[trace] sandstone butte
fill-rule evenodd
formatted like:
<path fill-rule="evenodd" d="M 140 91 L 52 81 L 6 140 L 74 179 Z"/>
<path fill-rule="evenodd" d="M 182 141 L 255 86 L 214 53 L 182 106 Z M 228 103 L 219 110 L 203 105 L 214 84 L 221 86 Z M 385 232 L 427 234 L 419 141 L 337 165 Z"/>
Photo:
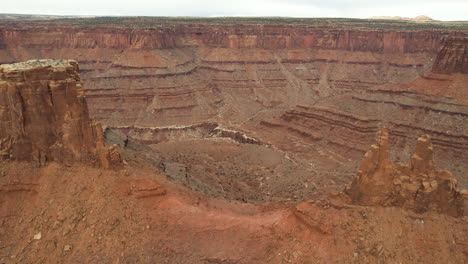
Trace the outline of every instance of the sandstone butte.
<path fill-rule="evenodd" d="M 382 206 L 397 206 L 414 210 L 421 213 L 429 210 L 433 210 L 455 216 L 464 216 L 464 201 L 468 196 L 468 190 L 460 191 L 457 186 L 458 182 L 452 176 L 449 171 L 436 171 L 433 160 L 433 148 L 429 135 L 424 135 L 417 139 L 416 151 L 411 157 L 408 165 L 394 164 L 389 157 L 389 129 L 383 129 L 377 133 L 377 141 L 365 155 L 356 178 L 350 186 L 344 191 L 349 194 L 354 203 L 365 205 Z"/>
<path fill-rule="evenodd" d="M 468 185 L 468 121 L 467 65 L 468 31 L 462 26 L 454 30 L 441 25 L 437 30 L 410 23 L 406 29 L 387 22 L 358 22 L 359 26 L 345 26 L 338 20 L 314 24 L 163 22 L 139 27 L 130 23 L 152 21 L 148 18 L 125 18 L 130 24 L 90 20 L 27 22 L 0 22 L 0 98 L 0 262 L 11 263 L 431 263 L 467 263 L 468 252 L 466 208 L 464 202 Z"/>
<path fill-rule="evenodd" d="M 75 162 L 81 162 L 105 168 L 109 168 L 112 162 L 118 162 L 118 153 L 112 148 L 105 147 L 101 125 L 90 119 L 82 85 L 78 72 L 78 65 L 75 61 L 67 60 L 34 60 L 12 64 L 0 65 L 0 120 L 0 158 L 6 159 L 35 162 L 40 165 L 45 165 L 48 160 L 68 164 Z"/>

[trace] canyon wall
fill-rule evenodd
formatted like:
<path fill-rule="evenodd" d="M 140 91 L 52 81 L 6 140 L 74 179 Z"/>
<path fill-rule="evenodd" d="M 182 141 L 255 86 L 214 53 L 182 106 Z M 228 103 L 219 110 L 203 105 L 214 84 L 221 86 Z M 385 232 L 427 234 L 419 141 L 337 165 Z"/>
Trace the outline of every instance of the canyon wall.
<path fill-rule="evenodd" d="M 258 141 L 289 151 L 302 153 L 316 164 L 322 164 L 327 171 L 335 170 L 350 173 L 357 169 L 357 164 L 379 127 L 390 127 L 394 143 L 390 154 L 398 161 L 406 160 L 417 136 L 429 133 L 436 147 L 435 154 L 439 167 L 458 173 L 468 170 L 467 115 L 468 96 L 466 66 L 467 30 L 437 30 L 335 27 L 331 25 L 245 24 L 231 24 L 173 23 L 149 26 L 145 28 L 119 25 L 74 25 L 64 22 L 0 24 L 0 62 L 12 62 L 35 58 L 71 58 L 80 62 L 80 73 L 86 84 L 85 93 L 89 108 L 90 116 L 111 128 L 121 128 L 137 139 L 153 143 L 175 138 L 193 137 L 191 130 L 164 130 L 169 127 L 190 127 L 202 124 L 222 124 L 236 131 L 248 131 Z M 461 186 L 468 186 L 468 177 L 460 176 Z"/>
<path fill-rule="evenodd" d="M 0 65 L 0 158 L 5 159 L 29 161 L 33 161 L 41 166 L 50 161 L 71 164 L 77 161 L 108 168 L 113 160 L 118 162 L 119 156 L 114 149 L 105 148 L 101 125 L 89 118 L 83 87 L 78 72 L 78 66 L 75 61 L 67 60 L 35 60 L 21 63 Z"/>
<path fill-rule="evenodd" d="M 82 77 L 87 84 L 85 92 L 88 100 L 91 116 L 108 125 L 115 126 L 124 125 L 145 127 L 194 124 L 205 121 L 227 120 L 238 123 L 243 122 L 265 110 L 288 109 L 298 104 L 314 104 L 317 99 L 349 91 L 364 90 L 377 85 L 397 83 L 414 79 L 431 71 L 433 60 L 446 39 L 466 35 L 466 32 L 446 31 L 404 31 L 377 29 L 335 28 L 327 26 L 293 25 L 261 25 L 173 24 L 142 28 L 115 26 L 74 26 L 63 23 L 47 24 L 35 23 L 17 23 L 0 26 L 0 62 L 7 63 L 37 58 L 74 59 L 80 63 Z"/>
<path fill-rule="evenodd" d="M 434 63 L 432 70 L 438 73 L 468 73 L 468 37 L 463 38 L 451 38 L 446 41 L 439 52 Z"/>

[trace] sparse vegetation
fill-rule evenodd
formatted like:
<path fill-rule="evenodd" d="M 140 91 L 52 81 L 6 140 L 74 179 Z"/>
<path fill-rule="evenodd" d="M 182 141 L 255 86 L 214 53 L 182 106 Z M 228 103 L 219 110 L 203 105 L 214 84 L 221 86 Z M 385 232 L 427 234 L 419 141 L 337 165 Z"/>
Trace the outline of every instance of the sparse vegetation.
<path fill-rule="evenodd" d="M 80 17 L 72 18 L 68 17 L 62 18 L 53 18 L 49 20 L 39 19 L 35 20 L 30 18 L 24 21 L 21 17 L 14 19 L 3 19 L 0 23 L 17 22 L 25 21 L 30 22 L 44 23 L 50 26 L 67 24 L 76 25 L 89 25 L 133 27 L 159 27 L 161 26 L 168 27 L 179 24 L 256 24 L 260 25 L 283 24 L 328 27 L 349 27 L 358 28 L 381 29 L 418 30 L 468 30 L 468 21 L 454 21 L 446 22 L 436 21 L 424 22 L 396 20 L 362 19 L 348 18 L 301 18 L 279 17 L 94 17 L 88 18 Z"/>

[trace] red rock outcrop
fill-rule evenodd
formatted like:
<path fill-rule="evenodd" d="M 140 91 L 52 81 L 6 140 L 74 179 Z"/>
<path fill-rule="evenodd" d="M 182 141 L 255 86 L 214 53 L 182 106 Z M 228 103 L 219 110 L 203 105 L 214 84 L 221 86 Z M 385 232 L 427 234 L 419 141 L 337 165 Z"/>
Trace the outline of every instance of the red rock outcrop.
<path fill-rule="evenodd" d="M 408 164 L 396 164 L 391 161 L 389 157 L 389 134 L 388 129 L 383 129 L 377 133 L 377 141 L 365 155 L 364 159 L 361 164 L 357 177 L 353 182 L 351 186 L 345 189 L 350 196 L 353 202 L 361 205 L 396 206 L 411 209 L 417 212 L 423 212 L 432 210 L 447 214 L 454 216 L 463 216 L 464 212 L 463 204 L 467 191 L 460 191 L 457 187 L 457 182 L 448 171 L 439 171 L 435 169 L 433 158 L 433 148 L 429 135 L 423 135 L 418 139 L 415 152 L 411 157 Z"/>
<path fill-rule="evenodd" d="M 102 129 L 99 123 L 92 120 L 89 116 L 82 83 L 78 74 L 78 65 L 75 61 L 67 60 L 37 60 L 18 63 L 0 65 L 0 158 L 16 160 L 34 161 L 43 166 L 47 161 L 55 161 L 68 164 L 78 161 L 108 168 L 112 162 L 120 159 L 119 155 L 115 148 L 108 149 L 104 144 Z"/>
<path fill-rule="evenodd" d="M 439 52 L 434 62 L 433 66 L 432 71 L 438 73 L 468 73 L 468 37 L 463 38 L 451 38 L 446 41 Z"/>

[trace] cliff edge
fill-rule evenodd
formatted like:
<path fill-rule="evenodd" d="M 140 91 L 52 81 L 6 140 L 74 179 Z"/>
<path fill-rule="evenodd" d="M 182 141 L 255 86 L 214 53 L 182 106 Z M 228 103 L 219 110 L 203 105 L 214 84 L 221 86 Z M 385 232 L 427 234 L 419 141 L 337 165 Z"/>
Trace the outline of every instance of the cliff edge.
<path fill-rule="evenodd" d="M 454 216 L 464 216 L 464 200 L 468 193 L 457 188 L 457 181 L 450 172 L 436 170 L 433 161 L 433 148 L 430 137 L 426 135 L 421 136 L 417 141 L 415 153 L 410 158 L 408 164 L 396 164 L 391 161 L 388 154 L 389 136 L 389 129 L 383 129 L 377 133 L 377 141 L 366 154 L 362 162 L 357 176 L 350 187 L 346 187 L 345 191 L 351 198 L 353 203 L 364 205 L 397 206 L 413 210 L 420 213 L 432 210 Z"/>
<path fill-rule="evenodd" d="M 109 168 L 112 162 L 117 162 L 121 158 L 114 148 L 105 148 L 101 125 L 89 118 L 87 104 L 85 100 L 83 86 L 78 73 L 78 64 L 71 60 L 33 60 L 24 62 L 0 65 L 0 159 L 35 161 L 41 166 L 50 161 L 54 161 L 66 164 L 81 162 L 105 168 Z"/>

